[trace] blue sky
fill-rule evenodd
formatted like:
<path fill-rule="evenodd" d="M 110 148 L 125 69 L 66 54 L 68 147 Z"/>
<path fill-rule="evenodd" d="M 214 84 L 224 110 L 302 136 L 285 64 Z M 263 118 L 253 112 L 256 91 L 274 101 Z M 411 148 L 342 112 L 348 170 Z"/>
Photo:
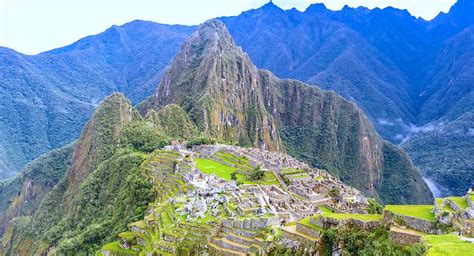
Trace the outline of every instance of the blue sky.
<path fill-rule="evenodd" d="M 23 53 L 34 54 L 69 44 L 85 36 L 99 33 L 114 24 L 119 25 L 137 19 L 147 20 L 170 24 L 198 24 L 210 18 L 221 16 L 237 15 L 246 10 L 259 7 L 269 0 L 0 0 L 0 46 L 12 48 Z M 302 10 L 312 3 L 323 3 L 330 9 L 339 10 L 346 4 L 353 7 L 365 6 L 370 8 L 392 6 L 402 9 L 407 9 L 415 16 L 420 16 L 426 19 L 431 19 L 441 11 L 447 12 L 456 0 L 274 0 L 274 3 L 284 9 L 296 8 Z"/>

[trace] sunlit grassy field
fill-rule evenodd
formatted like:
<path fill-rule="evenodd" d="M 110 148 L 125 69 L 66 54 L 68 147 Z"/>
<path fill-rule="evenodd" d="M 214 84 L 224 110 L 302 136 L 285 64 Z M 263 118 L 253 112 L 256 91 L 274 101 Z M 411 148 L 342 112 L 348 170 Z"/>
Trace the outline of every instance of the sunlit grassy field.
<path fill-rule="evenodd" d="M 433 212 L 432 211 L 434 207 L 433 205 L 387 205 L 384 210 L 387 210 L 397 214 L 409 216 L 427 220 L 430 221 L 435 221 L 435 216 Z"/>
<path fill-rule="evenodd" d="M 231 178 L 231 174 L 236 171 L 236 168 L 233 168 L 213 160 L 209 159 L 205 159 L 198 158 L 196 161 L 196 165 L 198 169 L 202 172 L 206 174 L 213 174 L 230 182 Z M 236 174 L 237 182 L 241 182 L 244 184 L 263 184 L 267 185 L 274 184 L 280 184 L 272 172 L 265 172 L 263 177 L 260 181 L 256 182 L 248 180 L 245 175 L 241 174 L 240 173 Z"/>
<path fill-rule="evenodd" d="M 470 243 L 466 241 L 462 241 L 459 236 L 453 235 L 427 235 L 423 237 L 427 242 L 429 246 L 429 249 L 427 253 L 428 256 L 474 256 L 474 244 Z"/>

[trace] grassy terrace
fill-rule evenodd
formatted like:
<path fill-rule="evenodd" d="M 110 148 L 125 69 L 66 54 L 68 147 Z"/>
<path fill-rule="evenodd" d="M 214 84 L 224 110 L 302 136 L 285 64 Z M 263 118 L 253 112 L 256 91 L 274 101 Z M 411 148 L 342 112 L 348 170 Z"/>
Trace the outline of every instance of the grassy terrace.
<path fill-rule="evenodd" d="M 138 252 L 134 250 L 128 249 L 124 249 L 120 247 L 120 243 L 117 241 L 106 244 L 102 248 L 103 250 L 107 250 L 112 251 L 116 253 L 120 253 L 120 255 L 138 255 Z"/>
<path fill-rule="evenodd" d="M 387 205 L 384 210 L 390 211 L 397 214 L 402 215 L 418 218 L 434 222 L 435 220 L 435 216 L 433 212 L 432 211 L 434 207 L 433 205 Z"/>
<path fill-rule="evenodd" d="M 466 209 L 468 206 L 468 204 L 466 198 L 462 197 L 448 197 L 445 199 L 449 199 L 455 203 L 462 209 Z"/>
<path fill-rule="evenodd" d="M 379 221 L 383 219 L 383 216 L 379 214 L 346 214 L 340 213 L 325 212 L 322 216 L 339 220 L 353 219 L 362 221 L 366 222 L 371 221 Z"/>
<path fill-rule="evenodd" d="M 460 255 L 467 256 L 474 256 L 474 244 L 460 240 L 459 236 L 453 235 L 427 235 L 423 237 L 430 247 L 427 253 L 428 256 L 456 256 Z"/>
<path fill-rule="evenodd" d="M 210 159 L 203 159 L 199 158 L 195 160 L 197 168 L 202 172 L 206 174 L 213 174 L 230 182 L 231 178 L 231 174 L 238 169 L 231 167 Z M 248 180 L 245 175 L 239 173 L 236 175 L 238 183 L 239 181 L 245 184 L 263 184 L 268 185 L 275 184 L 279 184 L 278 181 L 272 172 L 265 172 L 265 173 L 261 181 L 255 182 Z"/>
<path fill-rule="evenodd" d="M 440 209 L 445 211 L 454 212 L 454 208 L 453 210 L 449 205 L 443 205 L 442 207 L 443 201 L 444 203 L 444 198 L 436 198 L 435 200 L 437 205 Z"/>
<path fill-rule="evenodd" d="M 296 174 L 304 173 L 304 171 L 299 169 L 289 168 L 285 168 L 281 170 L 281 174 L 285 175 L 289 175 Z"/>
<path fill-rule="evenodd" d="M 310 220 L 311 217 L 307 217 L 305 218 L 300 220 L 299 223 L 309 228 L 319 231 L 323 231 L 324 230 L 320 227 L 311 223 Z"/>

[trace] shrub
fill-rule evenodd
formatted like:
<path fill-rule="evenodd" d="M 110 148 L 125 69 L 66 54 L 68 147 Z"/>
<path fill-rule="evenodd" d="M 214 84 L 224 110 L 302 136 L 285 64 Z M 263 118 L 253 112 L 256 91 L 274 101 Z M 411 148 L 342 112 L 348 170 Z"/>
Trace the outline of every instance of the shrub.
<path fill-rule="evenodd" d="M 258 181 L 264 176 L 264 172 L 259 165 L 257 167 L 247 173 L 247 178 L 252 181 Z"/>
<path fill-rule="evenodd" d="M 133 122 L 124 129 L 122 143 L 125 146 L 131 147 L 137 150 L 144 152 L 153 152 L 154 150 L 162 148 L 166 145 L 170 144 L 170 138 L 164 135 L 157 130 L 150 126 L 145 122 Z"/>
<path fill-rule="evenodd" d="M 339 189 L 335 188 L 331 188 L 328 193 L 329 196 L 334 198 L 340 195 L 340 193 Z"/>
<path fill-rule="evenodd" d="M 216 143 L 215 139 L 212 138 L 207 136 L 196 136 L 198 137 L 193 137 L 189 139 L 187 143 L 187 147 L 190 148 L 196 145 L 211 145 Z"/>
<path fill-rule="evenodd" d="M 369 204 L 367 209 L 369 214 L 382 214 L 383 212 L 383 206 L 376 200 L 372 198 L 371 197 L 368 201 Z"/>
<path fill-rule="evenodd" d="M 230 177 L 231 175 L 231 180 L 232 180 L 236 181 L 237 179 L 237 172 L 236 171 L 232 173 L 231 173 Z"/>

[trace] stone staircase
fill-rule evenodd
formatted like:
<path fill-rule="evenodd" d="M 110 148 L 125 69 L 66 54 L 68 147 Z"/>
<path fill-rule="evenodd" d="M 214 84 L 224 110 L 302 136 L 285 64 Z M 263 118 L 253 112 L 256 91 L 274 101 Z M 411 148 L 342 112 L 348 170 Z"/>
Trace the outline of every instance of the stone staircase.
<path fill-rule="evenodd" d="M 220 232 L 209 240 L 208 244 L 211 250 L 211 255 L 224 255 L 228 256 L 241 255 L 254 255 L 258 253 L 266 244 L 264 239 L 258 237 L 255 231 L 251 230 L 236 228 L 228 228 L 222 227 Z"/>

